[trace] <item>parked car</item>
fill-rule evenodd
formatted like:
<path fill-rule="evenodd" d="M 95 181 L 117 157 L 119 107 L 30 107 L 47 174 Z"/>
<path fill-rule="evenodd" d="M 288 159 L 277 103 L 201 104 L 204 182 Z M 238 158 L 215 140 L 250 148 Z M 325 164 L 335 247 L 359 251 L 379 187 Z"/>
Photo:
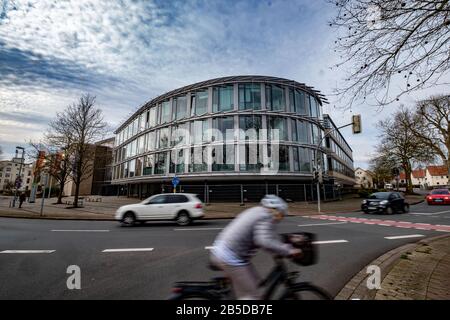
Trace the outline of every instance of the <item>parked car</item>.
<path fill-rule="evenodd" d="M 181 193 L 175 193 L 171 194 L 160 194 L 150 197 L 139 203 L 122 206 L 116 212 L 115 219 L 119 221 L 125 226 L 131 226 L 138 222 L 143 222 L 153 220 L 171 220 L 182 226 L 190 224 L 193 220 L 200 219 L 204 216 L 202 203 L 195 194 Z"/>
<path fill-rule="evenodd" d="M 450 193 L 448 189 L 436 189 L 429 192 L 431 193 L 426 196 L 426 200 L 428 204 L 428 205 L 439 204 L 450 204 Z"/>
<path fill-rule="evenodd" d="M 372 194 L 366 199 L 362 201 L 361 208 L 363 212 L 368 213 L 385 213 L 390 214 L 402 212 L 405 213 L 409 212 L 409 204 L 405 200 L 401 194 L 397 192 L 377 192 Z"/>

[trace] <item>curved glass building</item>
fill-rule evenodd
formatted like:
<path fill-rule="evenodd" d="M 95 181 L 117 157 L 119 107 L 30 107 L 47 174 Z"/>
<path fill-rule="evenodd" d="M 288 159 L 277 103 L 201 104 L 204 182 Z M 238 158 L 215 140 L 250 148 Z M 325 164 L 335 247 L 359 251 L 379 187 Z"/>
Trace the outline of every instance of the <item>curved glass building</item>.
<path fill-rule="evenodd" d="M 354 184 L 352 151 L 339 131 L 327 132 L 335 125 L 328 116 L 322 114 L 322 106 L 327 100 L 320 92 L 299 82 L 280 78 L 261 76 L 232 76 L 203 81 L 168 92 L 153 99 L 142 106 L 116 130 L 113 172 L 113 183 L 118 185 L 121 193 L 143 197 L 156 193 L 172 191 L 171 180 L 176 174 L 180 181 L 177 191 L 197 193 L 204 201 L 217 200 L 257 201 L 264 193 L 276 193 L 295 200 L 305 200 L 314 198 L 314 191 L 311 184 L 313 166 L 318 165 L 323 173 L 324 182 L 329 188 L 323 187 L 324 196 L 335 197 L 335 187 L 338 183 L 342 186 Z"/>

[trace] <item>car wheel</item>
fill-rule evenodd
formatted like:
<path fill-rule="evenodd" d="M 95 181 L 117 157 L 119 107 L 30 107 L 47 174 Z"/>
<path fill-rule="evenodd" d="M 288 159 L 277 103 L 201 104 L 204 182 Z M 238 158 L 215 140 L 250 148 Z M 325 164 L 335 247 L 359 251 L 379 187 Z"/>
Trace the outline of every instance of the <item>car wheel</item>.
<path fill-rule="evenodd" d="M 403 211 L 404 213 L 408 213 L 409 211 L 409 204 L 404 204 Z"/>
<path fill-rule="evenodd" d="M 394 212 L 392 208 L 393 207 L 388 206 L 386 209 L 386 213 L 389 215 L 392 215 Z"/>
<path fill-rule="evenodd" d="M 136 218 L 134 213 L 132 212 L 126 212 L 123 217 L 122 220 L 122 225 L 125 226 L 134 226 L 134 225 L 136 222 Z"/>
<path fill-rule="evenodd" d="M 181 226 L 185 226 L 190 224 L 191 223 L 191 219 L 189 215 L 186 211 L 182 211 L 178 213 L 176 220 L 177 224 Z"/>
<path fill-rule="evenodd" d="M 370 214 L 370 212 L 366 210 L 362 211 L 366 214 Z"/>

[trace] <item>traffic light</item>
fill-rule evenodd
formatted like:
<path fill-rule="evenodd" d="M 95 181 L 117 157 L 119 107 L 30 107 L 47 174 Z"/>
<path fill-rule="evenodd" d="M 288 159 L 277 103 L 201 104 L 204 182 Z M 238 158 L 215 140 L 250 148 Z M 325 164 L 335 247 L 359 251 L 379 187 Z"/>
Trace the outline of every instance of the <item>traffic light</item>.
<path fill-rule="evenodd" d="M 353 115 L 352 118 L 352 124 L 353 134 L 356 134 L 361 133 L 362 129 L 361 128 L 361 115 Z"/>

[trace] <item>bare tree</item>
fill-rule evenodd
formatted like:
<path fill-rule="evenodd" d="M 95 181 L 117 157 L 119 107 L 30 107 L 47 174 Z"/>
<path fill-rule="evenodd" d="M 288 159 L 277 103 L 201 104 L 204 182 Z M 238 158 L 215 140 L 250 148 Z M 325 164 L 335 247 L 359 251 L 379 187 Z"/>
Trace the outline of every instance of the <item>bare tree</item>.
<path fill-rule="evenodd" d="M 447 167 L 448 175 L 450 176 L 450 101 L 450 95 L 439 95 L 418 102 L 416 106 L 414 118 L 412 118 L 409 125 L 416 138 L 420 140 L 422 144 L 426 145 L 430 150 L 440 158 Z"/>
<path fill-rule="evenodd" d="M 378 187 L 383 186 L 388 182 L 392 181 L 393 177 L 393 170 L 396 165 L 392 158 L 388 157 L 385 155 L 375 155 L 371 160 L 369 165 L 369 169 L 374 173 L 374 180 Z"/>
<path fill-rule="evenodd" d="M 385 163 L 387 163 L 391 166 L 401 166 L 405 173 L 407 182 L 406 193 L 412 193 L 412 181 L 411 179 L 412 167 L 414 163 L 430 162 L 434 160 L 434 155 L 429 147 L 414 135 L 410 125 L 412 116 L 412 112 L 402 107 L 401 109 L 394 114 L 394 118 L 378 122 L 378 126 L 381 131 L 381 140 L 376 149 L 380 157 L 384 158 Z"/>
<path fill-rule="evenodd" d="M 70 135 L 70 140 L 68 141 L 70 145 L 71 155 L 69 160 L 66 156 L 66 161 L 71 161 L 72 170 L 71 177 L 75 184 L 75 190 L 74 207 L 78 207 L 78 203 L 80 191 L 81 182 L 88 178 L 93 172 L 93 168 L 94 152 L 92 152 L 93 144 L 96 140 L 103 138 L 107 125 L 103 119 L 102 110 L 95 108 L 95 97 L 88 94 L 81 96 L 77 104 L 69 105 L 62 113 L 58 113 L 55 122 L 56 128 L 65 128 Z"/>
<path fill-rule="evenodd" d="M 402 96 L 410 92 L 439 84 L 445 84 L 441 80 L 442 76 L 448 73 L 450 64 L 450 4 L 448 0 L 327 0 L 337 8 L 337 14 L 329 26 L 337 28 L 338 34 L 335 44 L 336 50 L 340 56 L 340 61 L 334 68 L 344 68 L 347 72 L 344 84 L 335 91 L 343 99 L 348 99 L 349 105 L 357 101 L 362 101 L 369 95 L 373 96 L 379 105 L 385 105 L 397 100 Z"/>

